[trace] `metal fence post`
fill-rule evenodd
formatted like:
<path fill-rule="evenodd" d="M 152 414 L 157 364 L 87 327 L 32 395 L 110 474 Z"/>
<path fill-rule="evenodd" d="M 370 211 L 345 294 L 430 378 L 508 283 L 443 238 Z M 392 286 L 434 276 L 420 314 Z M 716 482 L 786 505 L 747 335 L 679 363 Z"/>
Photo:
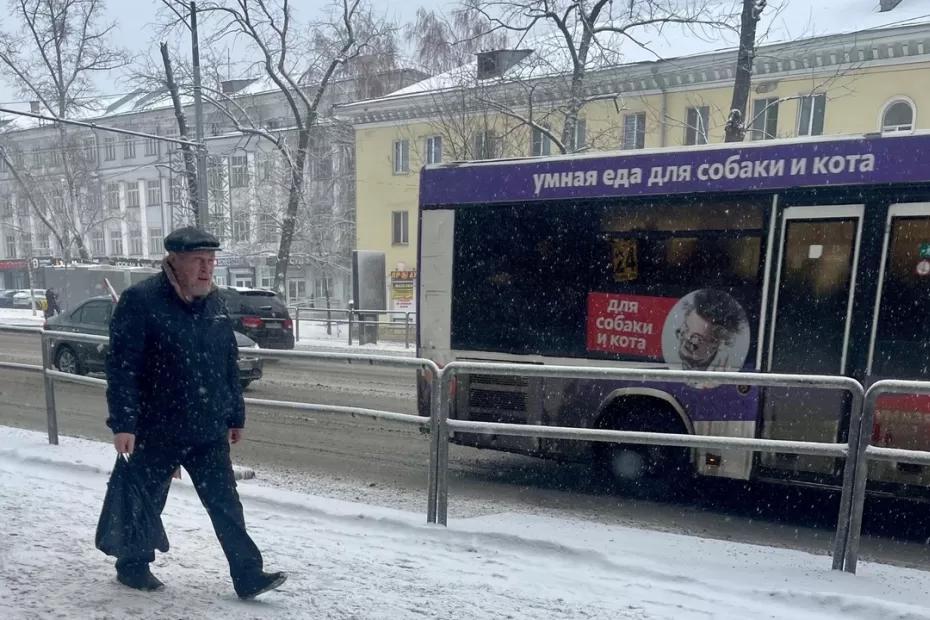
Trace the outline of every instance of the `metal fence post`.
<path fill-rule="evenodd" d="M 300 307 L 299 305 L 295 307 L 295 312 L 296 316 L 295 321 L 295 330 L 296 340 L 299 341 L 300 339 Z"/>
<path fill-rule="evenodd" d="M 439 524 L 446 526 L 448 515 L 448 502 L 449 436 L 447 423 L 452 400 L 452 384 L 455 379 L 455 370 L 451 368 L 444 368 L 441 375 L 441 380 L 439 408 L 436 425 L 437 470 L 436 483 L 436 519 Z"/>
<path fill-rule="evenodd" d="M 864 395 L 854 392 L 851 404 L 848 432 L 848 450 L 844 465 L 844 470 L 841 497 L 834 540 L 832 570 L 843 570 L 848 546 L 856 477 L 859 467 L 867 467 L 866 463 L 862 460 L 859 448 L 864 410 Z"/>
<path fill-rule="evenodd" d="M 855 574 L 857 565 L 860 544 L 862 523 L 868 474 L 868 462 L 866 454 L 870 441 L 874 418 L 874 411 L 880 391 L 873 386 L 866 394 L 858 435 L 858 441 L 854 484 L 851 497 L 849 524 L 844 552 L 844 571 Z"/>
<path fill-rule="evenodd" d="M 430 373 L 430 443 L 428 482 L 428 496 L 427 523 L 437 523 L 439 464 L 439 446 L 440 440 L 439 421 L 441 406 L 442 370 L 437 367 L 425 367 Z"/>
<path fill-rule="evenodd" d="M 351 346 L 352 344 L 352 335 L 353 313 L 353 303 L 351 300 L 348 305 L 347 313 L 348 335 L 348 345 Z"/>
<path fill-rule="evenodd" d="M 48 438 L 50 444 L 55 445 L 59 445 L 57 415 L 54 387 L 54 381 L 48 374 L 48 370 L 50 366 L 50 355 L 49 353 L 50 341 L 43 332 L 40 337 L 42 357 L 44 390 L 45 394 L 47 418 Z"/>
<path fill-rule="evenodd" d="M 405 315 L 405 349 L 409 348 L 409 334 L 410 318 L 410 314 L 408 311 Z"/>

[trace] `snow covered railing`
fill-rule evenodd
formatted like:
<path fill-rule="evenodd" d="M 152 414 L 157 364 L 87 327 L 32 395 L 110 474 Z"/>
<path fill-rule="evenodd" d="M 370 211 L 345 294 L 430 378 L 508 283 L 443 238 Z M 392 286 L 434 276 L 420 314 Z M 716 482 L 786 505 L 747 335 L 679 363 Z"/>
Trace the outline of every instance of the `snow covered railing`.
<path fill-rule="evenodd" d="M 689 435 L 520 424 L 492 423 L 449 419 L 455 376 L 471 374 L 578 379 L 615 379 L 627 381 L 750 385 L 764 387 L 818 388 L 846 392 L 851 396 L 850 428 L 858 430 L 862 422 L 865 391 L 859 382 L 848 377 L 742 372 L 720 372 L 602 367 L 559 366 L 495 363 L 453 362 L 443 368 L 441 374 L 438 415 L 432 440 L 436 443 L 438 471 L 429 477 L 435 482 L 436 505 L 427 518 L 432 522 L 447 524 L 448 502 L 448 447 L 451 434 L 456 431 L 511 436 L 523 436 L 620 443 L 630 443 L 699 448 L 726 448 L 843 458 L 859 454 L 860 432 L 848 432 L 849 442 L 836 444 L 717 436 Z M 833 569 L 855 572 L 855 564 L 846 566 L 847 546 L 851 538 L 850 531 L 854 484 L 861 459 L 846 459 L 840 508 L 833 545 Z"/>

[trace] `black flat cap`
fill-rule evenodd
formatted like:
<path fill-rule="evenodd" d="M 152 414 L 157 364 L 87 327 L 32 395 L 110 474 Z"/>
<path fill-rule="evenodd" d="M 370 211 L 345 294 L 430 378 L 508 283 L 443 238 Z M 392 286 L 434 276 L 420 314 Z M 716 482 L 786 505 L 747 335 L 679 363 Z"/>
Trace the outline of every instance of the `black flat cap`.
<path fill-rule="evenodd" d="M 213 235 L 205 231 L 195 227 L 190 226 L 175 230 L 168 235 L 164 240 L 164 247 L 166 251 L 171 252 L 216 251 L 221 249 L 218 239 Z"/>

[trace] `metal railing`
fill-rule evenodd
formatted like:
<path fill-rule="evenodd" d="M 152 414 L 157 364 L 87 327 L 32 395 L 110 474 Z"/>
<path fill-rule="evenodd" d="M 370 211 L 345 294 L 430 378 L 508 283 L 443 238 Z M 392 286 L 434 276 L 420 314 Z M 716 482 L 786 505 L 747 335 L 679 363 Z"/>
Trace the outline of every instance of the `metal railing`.
<path fill-rule="evenodd" d="M 858 432 L 849 433 L 849 443 L 823 443 L 696 435 L 687 435 L 518 424 L 480 422 L 449 419 L 453 379 L 459 374 L 474 374 L 531 377 L 551 377 L 581 379 L 614 379 L 643 382 L 686 383 L 692 382 L 717 385 L 732 384 L 777 387 L 817 388 L 843 391 L 851 395 L 851 428 L 858 429 L 863 410 L 864 390 L 861 384 L 853 379 L 845 377 L 738 372 L 719 372 L 599 367 L 535 366 L 523 364 L 453 362 L 442 368 L 439 414 L 436 424 L 438 457 L 436 463 L 440 469 L 435 473 L 437 502 L 435 516 L 436 522 L 446 525 L 448 508 L 448 448 L 451 432 L 464 431 L 473 433 L 673 446 L 697 448 L 730 448 L 843 458 L 858 453 Z M 848 540 L 855 470 L 848 459 L 844 469 L 843 488 L 833 547 L 833 569 L 843 570 Z"/>
<path fill-rule="evenodd" d="M 349 345 L 353 345 L 353 327 L 360 329 L 366 326 L 376 326 L 390 332 L 395 332 L 403 329 L 403 340 L 405 349 L 409 349 L 416 329 L 416 312 L 371 310 L 348 308 L 316 308 L 301 306 L 289 306 L 295 326 L 295 338 L 300 341 L 300 325 L 301 321 L 331 325 L 347 325 L 347 340 Z M 364 320 L 359 317 L 372 315 L 384 316 L 389 317 L 387 321 L 378 320 L 374 321 Z M 402 317 L 402 320 L 392 320 L 392 317 Z M 344 318 L 332 318 L 331 314 L 336 316 Z M 360 337 L 356 336 L 355 340 L 361 341 Z"/>
<path fill-rule="evenodd" d="M 455 432 L 698 448 L 721 448 L 845 458 L 841 499 L 833 545 L 833 569 L 856 573 L 861 534 L 869 461 L 890 461 L 930 466 L 930 452 L 887 448 L 869 445 L 878 397 L 883 394 L 930 394 L 930 382 L 908 381 L 879 381 L 866 391 L 858 381 L 846 377 L 734 372 L 687 371 L 601 367 L 535 366 L 520 364 L 453 362 L 441 369 L 429 359 L 355 354 L 249 349 L 249 354 L 264 358 L 317 360 L 325 362 L 414 368 L 425 372 L 430 394 L 430 416 L 425 416 L 358 407 L 326 405 L 264 399 L 246 398 L 245 403 L 316 413 L 340 413 L 396 421 L 429 430 L 431 436 L 428 478 L 427 522 L 446 525 L 448 517 L 448 460 L 451 434 Z M 779 387 L 812 388 L 843 391 L 851 395 L 850 423 L 847 443 L 828 443 L 731 437 L 482 422 L 450 419 L 454 377 L 474 373 L 509 376 L 623 380 L 637 382 L 727 384 Z M 25 327 L 0 327 L 0 332 L 29 333 L 41 336 L 43 366 L 0 361 L 0 367 L 43 373 L 49 443 L 58 444 L 58 422 L 54 386 L 60 381 L 105 387 L 104 379 L 68 374 L 53 369 L 50 353 L 51 340 L 58 339 L 107 344 L 106 337 Z"/>
<path fill-rule="evenodd" d="M 870 386 L 866 393 L 863 414 L 856 432 L 857 440 L 853 494 L 851 500 L 851 508 L 849 530 L 849 540 L 846 546 L 844 558 L 845 570 L 855 574 L 861 538 L 861 531 L 868 475 L 868 465 L 870 461 L 885 461 L 930 466 L 930 451 L 887 448 L 870 445 L 873 431 L 875 412 L 879 397 L 883 394 L 899 394 L 930 395 L 930 382 L 924 381 L 882 380 Z"/>
<path fill-rule="evenodd" d="M 0 327 L 0 332 L 27 333 L 39 335 L 41 339 L 42 357 L 42 366 L 5 362 L 0 362 L 0 368 L 9 368 L 42 373 L 44 382 L 49 443 L 57 446 L 59 442 L 58 432 L 57 405 L 55 395 L 55 381 L 106 387 L 107 380 L 61 372 L 53 368 L 50 352 L 53 340 L 64 340 L 108 345 L 110 338 L 103 336 L 25 327 Z M 436 363 L 425 359 L 359 354 L 353 354 L 250 348 L 248 354 L 263 358 L 312 360 L 330 363 L 359 364 L 370 366 L 403 367 L 424 371 L 434 385 L 438 385 L 441 372 Z M 315 404 L 252 398 L 244 398 L 247 404 L 318 413 L 334 413 L 388 420 L 427 429 L 432 426 L 435 415 L 428 417 L 398 412 L 357 407 Z M 428 506 L 433 506 L 436 501 L 432 490 L 436 487 L 435 482 L 431 477 L 428 481 Z M 438 393 L 431 404 L 438 411 Z M 439 468 L 431 461 L 429 471 L 434 472 Z M 431 449 L 431 459 L 436 456 Z"/>

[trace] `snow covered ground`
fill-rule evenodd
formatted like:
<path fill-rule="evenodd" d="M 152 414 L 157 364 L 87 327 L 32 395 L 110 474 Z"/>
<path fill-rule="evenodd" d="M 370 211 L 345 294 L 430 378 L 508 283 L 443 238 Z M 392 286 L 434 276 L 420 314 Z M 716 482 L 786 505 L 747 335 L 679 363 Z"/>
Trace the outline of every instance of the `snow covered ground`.
<path fill-rule="evenodd" d="M 75 617 L 88 618 L 380 618 L 616 618 L 689 620 L 698 618 L 887 619 L 930 618 L 930 573 L 863 562 L 857 576 L 831 571 L 829 557 L 574 520 L 507 513 L 453 520 L 448 528 L 426 525 L 424 514 L 334 500 L 263 486 L 262 475 L 239 486 L 252 534 L 265 553 L 268 568 L 288 570 L 292 576 L 283 589 L 253 602 L 240 602 L 232 592 L 225 563 L 206 516 L 187 479 L 175 482 L 164 516 L 173 549 L 158 558 L 152 570 L 167 583 L 166 591 L 142 594 L 120 586 L 114 579 L 111 561 L 93 548 L 94 529 L 114 453 L 108 444 L 63 437 L 60 447 L 48 446 L 44 434 L 0 427 L 0 619 Z"/>

